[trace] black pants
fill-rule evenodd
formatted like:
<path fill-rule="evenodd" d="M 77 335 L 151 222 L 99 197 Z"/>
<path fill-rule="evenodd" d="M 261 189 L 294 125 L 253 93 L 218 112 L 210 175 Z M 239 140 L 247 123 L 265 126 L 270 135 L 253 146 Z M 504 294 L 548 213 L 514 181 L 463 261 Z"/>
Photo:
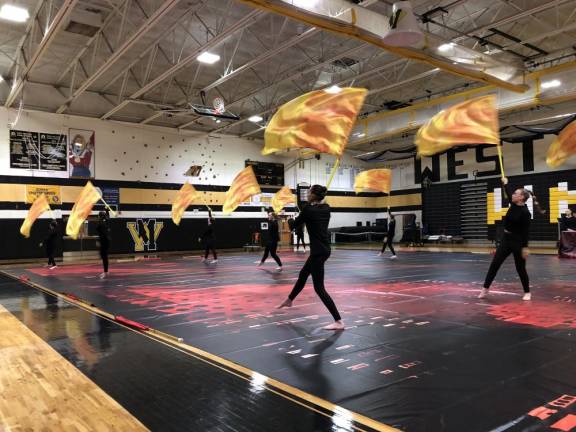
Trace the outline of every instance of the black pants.
<path fill-rule="evenodd" d="M 493 281 L 499 269 L 503 263 L 510 254 L 513 254 L 515 262 L 516 269 L 522 283 L 523 289 L 525 293 L 530 292 L 529 285 L 529 278 L 526 269 L 526 261 L 522 256 L 522 249 L 523 247 L 520 241 L 510 238 L 505 234 L 497 249 L 485 279 L 484 288 L 488 289 Z"/>
<path fill-rule="evenodd" d="M 212 252 L 214 261 L 215 260 L 217 260 L 217 253 L 214 246 L 214 241 L 212 240 L 209 240 L 205 241 L 205 252 L 204 259 L 207 259 L 210 251 Z"/>
<path fill-rule="evenodd" d="M 278 266 L 282 267 L 282 263 L 279 257 L 276 252 L 278 246 L 278 242 L 271 242 L 266 245 L 266 246 L 264 254 L 261 261 L 263 263 L 265 262 L 269 255 L 271 255 L 278 265 Z"/>
<path fill-rule="evenodd" d="M 342 319 L 335 304 L 330 296 L 326 291 L 324 285 L 324 265 L 326 261 L 330 256 L 330 252 L 327 253 L 310 255 L 300 272 L 298 279 L 294 286 L 292 291 L 289 296 L 289 300 L 293 300 L 297 297 L 304 287 L 310 274 L 311 274 L 315 291 L 336 322 Z"/>
<path fill-rule="evenodd" d="M 298 250 L 300 246 L 300 242 L 302 243 L 304 250 L 306 247 L 306 246 L 304 238 L 304 234 L 296 234 L 297 240 L 297 250 Z"/>
<path fill-rule="evenodd" d="M 392 241 L 393 240 L 393 236 L 387 236 L 382 248 L 381 253 L 383 253 L 388 246 L 394 256 L 395 254 L 396 256 Z"/>
<path fill-rule="evenodd" d="M 109 246 L 107 245 L 103 245 L 101 244 L 99 252 L 100 252 L 100 258 L 101 256 L 104 272 L 105 273 L 109 272 L 108 271 L 109 265 L 108 252 Z"/>
<path fill-rule="evenodd" d="M 56 264 L 54 256 L 54 247 L 52 247 L 48 246 L 46 250 L 48 258 L 48 265 L 51 266 L 56 266 Z"/>

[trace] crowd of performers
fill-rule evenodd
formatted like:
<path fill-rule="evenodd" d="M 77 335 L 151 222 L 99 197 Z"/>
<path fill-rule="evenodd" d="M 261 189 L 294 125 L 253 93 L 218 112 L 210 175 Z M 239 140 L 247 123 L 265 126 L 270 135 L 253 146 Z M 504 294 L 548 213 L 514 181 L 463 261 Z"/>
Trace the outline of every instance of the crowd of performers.
<path fill-rule="evenodd" d="M 330 236 L 328 230 L 331 214 L 331 208 L 325 201 L 327 190 L 325 186 L 315 185 L 309 189 L 308 202 L 296 218 L 289 220 L 290 229 L 296 233 L 296 250 L 301 244 L 305 247 L 303 227 L 306 227 L 309 238 L 309 254 L 289 295 L 277 308 L 291 307 L 311 276 L 315 292 L 332 316 L 334 322 L 324 328 L 330 330 L 343 330 L 344 326 L 341 316 L 333 300 L 325 289 L 325 264 L 331 254 Z M 526 188 L 510 189 L 507 178 L 502 178 L 505 193 L 509 197 L 510 205 L 503 219 L 504 232 L 486 275 L 483 287 L 478 297 L 485 298 L 489 295 L 489 289 L 501 266 L 511 254 L 514 258 L 515 266 L 524 291 L 523 300 L 527 301 L 531 300 L 529 278 L 526 268 L 526 261 L 529 254 L 528 243 L 531 215 L 526 202 L 532 197 L 535 210 L 543 213 L 534 194 Z M 268 216 L 268 237 L 263 256 L 257 263 L 260 267 L 270 255 L 276 262 L 278 271 L 282 271 L 282 262 L 277 252 L 280 238 L 279 234 L 278 217 L 271 209 Z M 111 243 L 107 212 L 99 212 L 97 229 L 99 250 L 103 268 L 100 278 L 108 277 L 108 253 Z M 206 227 L 199 239 L 204 247 L 203 262 L 217 263 L 218 259 L 215 247 L 215 231 L 216 221 L 210 210 Z M 51 221 L 49 228 L 48 235 L 40 245 L 46 247 L 49 269 L 57 268 L 54 256 L 58 227 L 56 221 Z M 392 254 L 391 259 L 397 258 L 393 243 L 396 227 L 396 217 L 389 212 L 389 222 L 379 257 L 388 247 Z M 576 220 L 571 213 L 566 215 L 564 223 L 568 229 L 576 229 Z M 208 261 L 210 251 L 213 259 Z"/>

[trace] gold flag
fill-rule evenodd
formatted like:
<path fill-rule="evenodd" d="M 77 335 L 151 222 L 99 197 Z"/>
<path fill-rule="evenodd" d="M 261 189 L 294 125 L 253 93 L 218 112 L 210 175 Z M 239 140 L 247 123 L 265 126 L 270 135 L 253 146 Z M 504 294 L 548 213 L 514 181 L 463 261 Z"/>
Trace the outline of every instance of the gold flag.
<path fill-rule="evenodd" d="M 95 203 L 101 199 L 101 195 L 89 180 L 78 197 L 74 205 L 69 217 L 66 228 L 66 234 L 74 239 L 77 239 L 80 230 L 83 223 L 89 215 Z"/>
<path fill-rule="evenodd" d="M 196 199 L 199 194 L 193 186 L 187 182 L 180 188 L 172 204 L 172 219 L 175 224 L 179 225 L 182 217 L 184 213 L 189 206 Z"/>
<path fill-rule="evenodd" d="M 415 140 L 419 156 L 431 156 L 459 145 L 480 144 L 492 144 L 496 145 L 500 143 L 498 114 L 495 95 L 488 95 L 462 102 L 438 113 L 419 129 Z"/>
<path fill-rule="evenodd" d="M 20 229 L 20 232 L 24 237 L 29 238 L 31 229 L 34 223 L 45 211 L 49 211 L 50 207 L 47 199 L 45 195 L 41 194 L 42 195 L 38 196 L 30 208 L 26 217 Z"/>
<path fill-rule="evenodd" d="M 367 189 L 375 191 L 382 192 L 389 194 L 390 193 L 391 185 L 392 173 L 390 169 L 373 169 L 361 172 L 355 177 L 354 188 L 357 194 Z"/>
<path fill-rule="evenodd" d="M 296 197 L 288 186 L 284 186 L 272 197 L 271 205 L 274 210 L 274 212 L 278 213 L 288 204 L 292 203 L 296 203 Z"/>
<path fill-rule="evenodd" d="M 223 213 L 226 214 L 232 213 L 242 202 L 254 195 L 262 193 L 261 191 L 254 173 L 252 166 L 248 166 L 237 175 L 225 195 L 225 201 L 223 207 Z"/>
<path fill-rule="evenodd" d="M 576 153 L 576 121 L 573 121 L 563 129 L 550 146 L 548 150 L 546 161 L 549 167 L 555 168 L 563 164 L 568 158 Z"/>
<path fill-rule="evenodd" d="M 328 153 L 338 156 L 342 155 L 350 134 L 367 93 L 367 89 L 355 88 L 343 88 L 337 93 L 330 93 L 324 90 L 313 91 L 303 95 L 283 105 L 270 120 L 265 132 L 265 144 L 262 154 L 266 155 L 283 150 L 295 148 L 306 148 L 315 150 L 322 153 Z"/>

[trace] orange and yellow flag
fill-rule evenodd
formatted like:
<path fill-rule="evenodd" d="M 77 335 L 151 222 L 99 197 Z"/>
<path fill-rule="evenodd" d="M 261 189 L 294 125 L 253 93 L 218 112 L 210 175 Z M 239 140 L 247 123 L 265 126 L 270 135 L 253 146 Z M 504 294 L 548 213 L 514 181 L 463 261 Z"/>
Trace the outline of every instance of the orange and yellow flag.
<path fill-rule="evenodd" d="M 274 212 L 278 213 L 288 204 L 292 203 L 296 203 L 296 197 L 288 186 L 284 186 L 272 197 L 271 205 L 274 210 Z"/>
<path fill-rule="evenodd" d="M 390 169 L 373 169 L 361 172 L 355 177 L 354 187 L 356 194 L 365 190 L 371 190 L 390 194 L 391 185 L 392 173 Z"/>
<path fill-rule="evenodd" d="M 548 149 L 546 161 L 549 167 L 555 168 L 563 164 L 568 158 L 576 153 L 576 121 L 573 121 L 564 128 L 552 143 Z"/>
<path fill-rule="evenodd" d="M 266 155 L 283 150 L 297 148 L 306 148 L 315 150 L 322 153 L 328 153 L 338 156 L 342 155 L 350 134 L 367 93 L 367 89 L 355 88 L 344 88 L 336 93 L 320 90 L 307 93 L 283 105 L 270 120 L 265 132 L 265 144 L 262 154 Z"/>
<path fill-rule="evenodd" d="M 488 95 L 462 102 L 438 113 L 419 129 L 415 140 L 419 156 L 431 156 L 459 145 L 480 144 L 493 144 L 497 146 L 500 142 L 498 113 L 495 95 Z"/>
<path fill-rule="evenodd" d="M 172 209 L 171 213 L 173 222 L 178 226 L 184 213 L 186 210 L 198 196 L 199 194 L 193 186 L 187 182 L 180 188 L 172 204 Z"/>
<path fill-rule="evenodd" d="M 242 202 L 254 195 L 260 194 L 261 191 L 254 173 L 252 166 L 248 166 L 237 175 L 225 195 L 225 201 L 223 207 L 223 213 L 226 214 L 232 213 Z"/>
<path fill-rule="evenodd" d="M 31 229 L 35 221 L 46 211 L 50 211 L 50 206 L 46 197 L 45 194 L 41 194 L 34 202 L 30 208 L 26 217 L 20 229 L 20 232 L 24 237 L 29 238 Z"/>
<path fill-rule="evenodd" d="M 74 239 L 77 239 L 80 230 L 83 223 L 89 215 L 95 203 L 101 199 L 101 195 L 89 180 L 78 197 L 69 216 L 66 228 L 66 234 Z"/>

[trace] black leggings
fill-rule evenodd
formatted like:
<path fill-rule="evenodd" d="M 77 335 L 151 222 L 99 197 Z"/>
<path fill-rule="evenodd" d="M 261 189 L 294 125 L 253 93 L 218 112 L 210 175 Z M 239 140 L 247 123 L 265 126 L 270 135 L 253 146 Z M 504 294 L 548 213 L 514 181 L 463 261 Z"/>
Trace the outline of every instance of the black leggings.
<path fill-rule="evenodd" d="M 217 253 L 214 247 L 214 242 L 212 241 L 209 241 L 205 242 L 205 253 L 204 258 L 207 259 L 210 251 L 212 252 L 214 261 L 215 260 L 217 260 Z"/>
<path fill-rule="evenodd" d="M 306 247 L 306 246 L 304 238 L 304 234 L 299 235 L 299 234 L 296 235 L 297 239 L 297 250 L 298 250 L 300 246 L 300 242 L 302 243 L 304 250 Z"/>
<path fill-rule="evenodd" d="M 278 246 L 278 242 L 271 242 L 266 245 L 266 246 L 264 254 L 262 258 L 261 263 L 265 262 L 269 255 L 271 255 L 278 265 L 278 266 L 282 267 L 282 263 L 279 257 L 276 252 Z"/>
<path fill-rule="evenodd" d="M 396 255 L 393 246 L 392 239 L 393 241 L 393 236 L 387 236 L 382 248 L 381 253 L 385 253 L 384 252 L 387 246 L 389 247 L 393 255 Z"/>
<path fill-rule="evenodd" d="M 109 272 L 108 271 L 109 266 L 108 251 L 108 247 L 106 246 L 101 246 L 100 249 L 100 258 L 101 256 L 104 272 L 105 273 Z"/>
<path fill-rule="evenodd" d="M 485 279 L 484 288 L 488 289 L 493 281 L 499 269 L 503 263 L 510 254 L 513 254 L 515 262 L 516 269 L 522 283 L 523 289 L 525 293 L 530 292 L 529 285 L 529 278 L 526 269 L 526 261 L 522 256 L 522 249 L 523 247 L 519 241 L 510 238 L 505 234 L 495 254 Z"/>
<path fill-rule="evenodd" d="M 330 252 L 323 254 L 318 254 L 310 255 L 300 272 L 298 279 L 294 286 L 292 291 L 289 296 L 289 300 L 293 300 L 297 297 L 304 287 L 310 274 L 312 275 L 314 290 L 331 314 L 335 321 L 341 320 L 341 317 L 335 304 L 330 296 L 326 291 L 324 285 L 324 265 L 326 261 L 330 256 Z"/>
<path fill-rule="evenodd" d="M 48 265 L 51 266 L 56 266 L 56 264 L 54 256 L 54 248 L 47 247 Z"/>

